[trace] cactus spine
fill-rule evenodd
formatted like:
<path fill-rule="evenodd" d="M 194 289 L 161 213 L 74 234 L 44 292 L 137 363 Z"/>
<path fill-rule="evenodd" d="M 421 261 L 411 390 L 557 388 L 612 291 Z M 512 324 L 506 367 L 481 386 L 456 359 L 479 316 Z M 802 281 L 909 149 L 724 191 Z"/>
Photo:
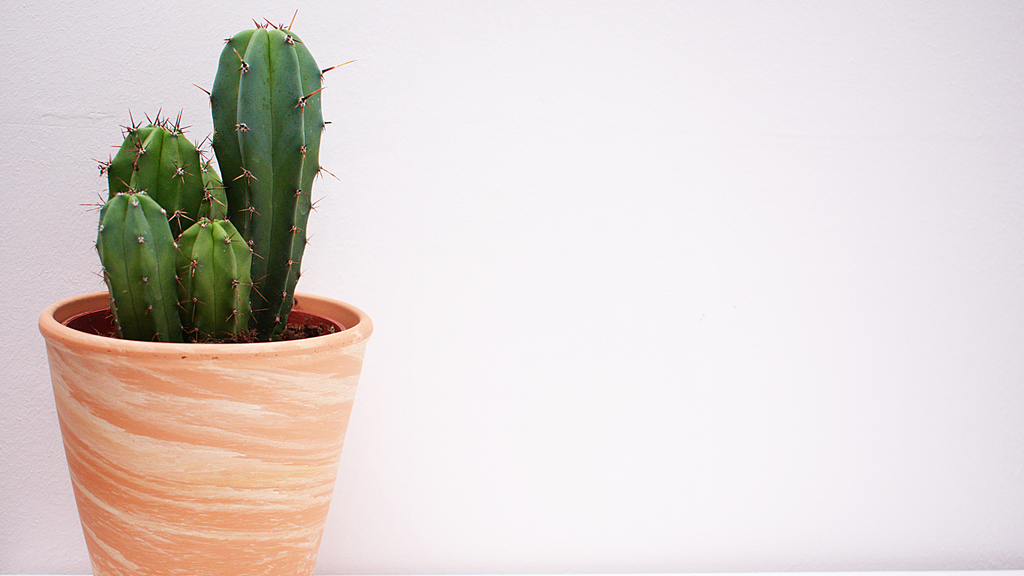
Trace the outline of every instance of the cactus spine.
<path fill-rule="evenodd" d="M 142 127 L 133 126 L 127 129 L 124 142 L 107 169 L 109 197 L 125 192 L 144 191 L 168 211 L 172 233 L 176 237 L 198 218 L 199 209 L 205 195 L 200 155 L 194 144 L 187 139 L 180 127 L 180 119 L 174 124 L 158 117 L 150 125 Z"/>
<path fill-rule="evenodd" d="M 224 220 L 228 218 L 228 207 L 225 187 L 210 162 L 206 161 L 202 165 L 201 171 L 204 190 L 204 197 L 198 213 L 199 218 L 207 218 L 211 220 Z"/>
<path fill-rule="evenodd" d="M 102 207 L 97 238 L 97 248 L 104 271 L 104 278 L 111 296 L 111 307 L 120 337 L 134 340 L 179 342 L 183 340 L 179 316 L 175 277 L 176 250 L 166 212 L 159 204 L 145 193 L 117 193 Z"/>
<path fill-rule="evenodd" d="M 305 230 L 310 208 L 310 194 L 313 181 L 319 169 L 319 147 L 323 121 L 320 107 L 321 71 L 297 35 L 286 29 L 272 29 L 268 27 L 244 31 L 229 39 L 222 53 L 211 96 L 214 125 L 213 146 L 226 184 L 230 219 L 252 248 L 254 255 L 252 266 L 253 287 L 251 304 L 255 326 L 261 338 L 271 338 L 284 328 L 291 307 L 306 242 Z"/>
<path fill-rule="evenodd" d="M 215 221 L 202 218 L 181 235 L 178 241 L 177 267 L 178 283 L 178 297 L 181 303 L 182 322 L 193 341 L 203 341 L 226 337 L 246 331 L 250 315 L 249 300 L 251 284 L 250 275 L 251 251 L 232 224 L 226 220 Z"/>

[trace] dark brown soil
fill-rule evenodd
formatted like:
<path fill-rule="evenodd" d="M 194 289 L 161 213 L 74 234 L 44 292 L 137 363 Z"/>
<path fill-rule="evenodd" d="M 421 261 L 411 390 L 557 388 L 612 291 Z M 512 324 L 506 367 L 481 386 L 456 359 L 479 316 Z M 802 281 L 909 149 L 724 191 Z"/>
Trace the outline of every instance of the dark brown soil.
<path fill-rule="evenodd" d="M 292 309 L 287 327 L 277 340 L 297 340 L 331 334 L 345 330 L 345 327 L 335 321 L 295 309 Z M 113 319 L 108 310 L 104 309 L 83 313 L 67 320 L 65 324 L 71 328 L 84 332 L 109 337 L 114 337 L 115 329 Z M 243 343 L 258 342 L 254 330 L 247 333 L 219 339 L 204 339 L 202 343 Z"/>
<path fill-rule="evenodd" d="M 323 326 L 315 324 L 289 324 L 282 333 L 279 339 L 284 341 L 305 339 L 334 333 L 338 330 L 333 326 Z M 216 343 L 252 343 L 259 342 L 256 336 L 255 329 L 248 332 L 231 336 L 226 338 L 208 340 L 203 342 Z"/>

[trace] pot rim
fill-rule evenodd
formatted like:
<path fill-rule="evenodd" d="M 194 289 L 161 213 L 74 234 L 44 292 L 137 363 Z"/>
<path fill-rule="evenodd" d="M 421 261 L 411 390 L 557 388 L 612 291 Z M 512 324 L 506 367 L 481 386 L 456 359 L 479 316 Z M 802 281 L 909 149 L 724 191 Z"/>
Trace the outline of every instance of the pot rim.
<path fill-rule="evenodd" d="M 44 309 L 39 319 L 39 330 L 47 341 L 53 341 L 100 354 L 136 355 L 141 354 L 170 357 L 215 359 L 234 356 L 272 356 L 300 354 L 348 346 L 368 339 L 372 333 L 372 322 L 366 313 L 356 307 L 341 301 L 311 294 L 297 293 L 295 309 L 325 317 L 345 327 L 343 331 L 304 339 L 272 342 L 240 343 L 175 343 L 134 341 L 83 332 L 64 325 L 67 320 L 80 314 L 107 308 L 109 301 L 108 292 L 93 292 L 60 300 Z"/>

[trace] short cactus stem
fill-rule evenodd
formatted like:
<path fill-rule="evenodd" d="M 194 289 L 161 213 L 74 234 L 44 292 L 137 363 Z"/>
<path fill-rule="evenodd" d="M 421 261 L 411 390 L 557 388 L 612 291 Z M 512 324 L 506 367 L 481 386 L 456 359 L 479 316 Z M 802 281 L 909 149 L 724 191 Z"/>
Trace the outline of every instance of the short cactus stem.
<path fill-rule="evenodd" d="M 230 221 L 202 218 L 184 232 L 178 240 L 177 269 L 181 321 L 191 340 L 202 341 L 223 338 L 247 331 L 250 314 L 249 297 L 252 284 L 249 273 L 252 255 L 248 246 Z"/>
<path fill-rule="evenodd" d="M 166 212 L 159 204 L 145 193 L 118 193 L 108 200 L 101 210 L 96 244 L 104 271 L 103 275 L 111 298 L 111 310 L 119 337 L 127 339 L 149 341 L 181 342 L 183 338 L 178 312 L 175 279 L 175 260 L 176 250 Z"/>

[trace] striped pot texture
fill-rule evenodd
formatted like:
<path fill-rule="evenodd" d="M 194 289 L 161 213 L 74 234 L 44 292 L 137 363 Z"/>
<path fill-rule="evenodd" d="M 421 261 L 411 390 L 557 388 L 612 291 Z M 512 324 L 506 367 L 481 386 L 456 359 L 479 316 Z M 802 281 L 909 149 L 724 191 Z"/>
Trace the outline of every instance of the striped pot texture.
<path fill-rule="evenodd" d="M 46 341 L 52 383 L 67 460 L 94 575 L 289 575 L 312 575 L 372 322 L 363 312 L 342 302 L 299 294 L 295 309 L 328 318 L 346 328 L 333 334 L 296 341 L 248 344 L 172 344 L 129 341 L 88 333 L 63 325 L 67 321 L 78 322 L 85 312 L 105 308 L 109 299 L 104 291 L 57 302 L 42 313 L 39 324 Z"/>

